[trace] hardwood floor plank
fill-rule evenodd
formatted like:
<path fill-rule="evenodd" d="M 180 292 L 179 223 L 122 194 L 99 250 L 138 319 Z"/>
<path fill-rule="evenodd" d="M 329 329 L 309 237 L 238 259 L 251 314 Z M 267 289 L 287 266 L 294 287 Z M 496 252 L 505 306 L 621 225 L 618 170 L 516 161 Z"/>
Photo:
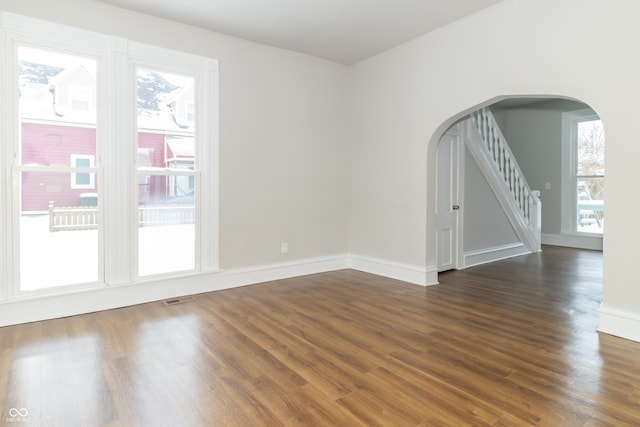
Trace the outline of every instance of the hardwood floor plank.
<path fill-rule="evenodd" d="M 473 397 L 469 394 L 449 385 L 443 385 L 441 381 L 427 376 L 418 377 L 412 372 L 401 368 L 396 364 L 390 363 L 371 374 L 378 376 L 388 388 L 402 391 L 403 399 L 420 408 L 427 405 L 429 417 L 427 421 L 434 422 L 440 419 L 440 425 L 462 425 L 466 424 L 481 425 L 492 425 L 503 415 L 502 411 L 498 410 L 493 406 Z"/>
<path fill-rule="evenodd" d="M 640 426 L 640 344 L 597 333 L 597 310 L 601 300 L 601 253 L 545 246 L 544 252 L 439 275 L 440 285 L 425 288 L 352 270 L 330 272 L 199 295 L 193 302 L 171 306 L 159 302 L 50 321 L 0 328 L 0 424 L 12 422 L 10 409 L 28 408 L 30 425 L 57 426 L 81 425 L 102 426 L 375 426 Z"/>
<path fill-rule="evenodd" d="M 292 418 L 287 421 L 286 425 L 291 426 L 325 426 L 348 427 L 361 427 L 368 426 L 356 418 L 344 408 L 337 404 L 335 400 L 328 397 L 326 393 L 314 385 L 310 383 L 298 389 L 295 394 L 296 398 L 302 403 L 304 410 L 299 412 Z"/>

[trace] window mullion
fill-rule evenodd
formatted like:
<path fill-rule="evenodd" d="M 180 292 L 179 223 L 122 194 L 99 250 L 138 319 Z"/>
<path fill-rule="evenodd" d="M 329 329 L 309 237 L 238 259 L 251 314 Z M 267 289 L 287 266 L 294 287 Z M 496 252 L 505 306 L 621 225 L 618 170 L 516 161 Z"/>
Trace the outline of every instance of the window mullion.
<path fill-rule="evenodd" d="M 104 65 L 105 76 L 100 87 L 101 93 L 101 108 L 105 125 L 100 136 L 103 142 L 101 152 L 104 168 L 104 179 L 105 183 L 102 196 L 105 250 L 105 273 L 107 284 L 116 286 L 132 282 L 133 263 L 132 259 L 134 253 L 131 242 L 133 228 L 131 219 L 132 199 L 131 183 L 133 166 L 133 158 L 134 124 L 132 119 L 135 115 L 133 89 L 130 79 L 132 74 L 127 55 L 127 40 L 119 38 L 111 38 L 111 46 Z M 118 90 L 109 90 L 109 88 L 118 88 Z"/>

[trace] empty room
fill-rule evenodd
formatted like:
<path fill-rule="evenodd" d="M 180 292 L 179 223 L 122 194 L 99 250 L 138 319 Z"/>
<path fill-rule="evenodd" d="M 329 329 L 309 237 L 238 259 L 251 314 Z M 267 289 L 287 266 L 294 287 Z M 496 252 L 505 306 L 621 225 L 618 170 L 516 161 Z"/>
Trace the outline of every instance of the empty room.
<path fill-rule="evenodd" d="M 635 270 L 640 235 L 626 218 L 640 211 L 633 175 L 640 152 L 635 123 L 640 93 L 640 4 L 633 0 L 554 0 L 304 1 L 0 0 L 0 425 L 75 426 L 520 426 L 640 426 L 640 272 Z"/>

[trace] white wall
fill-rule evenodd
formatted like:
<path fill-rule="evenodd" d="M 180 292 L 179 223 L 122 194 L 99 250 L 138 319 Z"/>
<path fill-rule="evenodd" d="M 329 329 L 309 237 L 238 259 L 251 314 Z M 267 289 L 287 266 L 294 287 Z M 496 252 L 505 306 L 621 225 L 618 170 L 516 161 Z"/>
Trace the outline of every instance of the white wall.
<path fill-rule="evenodd" d="M 346 267 L 348 263 L 348 204 L 347 166 L 348 144 L 348 68 L 309 56 L 245 41 L 91 1 L 79 0 L 2 0 L 0 10 L 126 38 L 135 41 L 218 59 L 220 74 L 220 151 L 220 227 L 219 264 L 222 271 L 118 286 L 104 286 L 77 293 L 65 293 L 35 298 L 18 297 L 0 303 L 0 326 L 64 316 L 134 304 Z M 289 253 L 281 254 L 281 242 L 288 242 Z M 0 294 L 4 295 L 9 284 L 0 283 Z"/>
<path fill-rule="evenodd" d="M 537 0 L 508 0 L 492 8 L 362 62 L 349 69 L 314 58 L 254 44 L 87 1 L 3 0 L 1 9 L 220 59 L 221 83 L 220 141 L 221 145 L 221 267 L 232 268 L 350 252 L 367 258 L 382 260 L 402 269 L 431 274 L 435 266 L 435 147 L 441 135 L 455 119 L 502 96 L 553 95 L 581 100 L 594 108 L 602 118 L 607 134 L 607 229 L 604 266 L 604 304 L 601 310 L 601 330 L 640 340 L 640 270 L 633 268 L 639 253 L 640 230 L 632 225 L 640 208 L 640 199 L 627 197 L 635 192 L 634 168 L 640 155 L 640 145 L 635 141 L 640 92 L 640 58 L 635 53 L 640 43 L 640 3 L 635 0 Z M 150 299 L 144 287 L 113 294 L 113 301 Z M 287 238 L 291 252 L 284 258 L 279 252 L 279 243 Z M 11 316 L 46 306 L 16 307 Z M 170 294 L 181 281 L 167 281 L 165 294 Z"/>
<path fill-rule="evenodd" d="M 0 5 L 3 10 L 126 38 L 132 40 L 216 58 L 220 66 L 220 267 L 225 269 L 288 261 L 328 255 L 347 253 L 346 174 L 346 123 L 347 69 L 340 65 L 308 56 L 245 41 L 90 1 L 68 0 L 6 0 Z M 289 242 L 289 253 L 284 255 L 280 253 L 280 242 Z"/>
<path fill-rule="evenodd" d="M 502 4 L 362 62 L 353 67 L 355 118 L 355 150 L 359 155 L 353 159 L 352 177 L 354 196 L 350 242 L 352 251 L 416 265 L 435 265 L 434 212 L 435 176 L 435 146 L 440 136 L 453 120 L 480 105 L 486 105 L 503 96 L 554 95 L 580 100 L 593 107 L 603 120 L 607 134 L 607 205 L 608 225 L 604 248 L 604 302 L 601 312 L 601 330 L 640 339 L 640 271 L 633 268 L 640 251 L 634 243 L 639 240 L 640 232 L 636 227 L 628 228 L 640 206 L 640 200 L 629 198 L 635 187 L 632 172 L 640 155 L 640 146 L 634 140 L 640 90 L 640 56 L 632 54 L 640 41 L 640 29 L 634 21 L 640 14 L 640 3 L 633 0 L 589 1 L 576 0 L 554 1 L 507 0 Z"/>

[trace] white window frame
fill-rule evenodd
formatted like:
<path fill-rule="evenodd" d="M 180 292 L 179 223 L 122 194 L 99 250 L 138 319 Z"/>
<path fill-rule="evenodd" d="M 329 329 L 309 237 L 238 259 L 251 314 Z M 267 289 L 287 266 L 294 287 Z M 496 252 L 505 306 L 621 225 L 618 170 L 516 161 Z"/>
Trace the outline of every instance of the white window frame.
<path fill-rule="evenodd" d="M 89 168 L 94 168 L 95 164 L 95 156 L 91 155 L 87 155 L 71 154 L 71 166 L 73 171 L 71 174 L 71 189 L 95 189 L 95 174 L 91 172 Z M 89 174 L 89 184 L 77 184 L 77 174 Z M 89 167 L 81 167 L 77 166 L 77 160 L 89 160 Z"/>
<path fill-rule="evenodd" d="M 80 283 L 30 290 L 21 290 L 20 275 L 20 258 L 21 176 L 23 172 L 73 173 L 74 171 L 91 172 L 98 182 L 102 182 L 103 172 L 100 162 L 100 145 L 104 138 L 105 129 L 100 125 L 96 126 L 97 165 L 91 168 L 76 169 L 71 166 L 52 166 L 22 165 L 20 153 L 21 128 L 18 109 L 19 95 L 16 90 L 19 46 L 32 47 L 96 59 L 98 65 L 105 60 L 107 45 L 102 37 L 96 34 L 4 12 L 1 12 L 1 27 L 2 53 L 0 60 L 3 84 L 0 88 L 2 115 L 0 115 L 0 127 L 3 131 L 0 147 L 0 156 L 5 161 L 0 163 L 2 174 L 8 177 L 9 181 L 0 182 L 2 193 L 9 195 L 5 205 L 0 207 L 8 221 L 5 235 L 0 236 L 6 243 L 0 265 L 6 266 L 5 281 L 0 284 L 0 301 L 18 299 L 24 297 L 60 293 L 72 293 L 105 286 L 104 239 L 104 229 L 99 222 L 98 231 L 98 262 L 97 281 L 88 283 Z M 103 216 L 100 207 L 98 217 Z"/>
<path fill-rule="evenodd" d="M 196 272 L 190 271 L 189 275 L 218 271 L 218 175 L 218 60 L 133 42 L 123 38 L 106 35 L 0 11 L 0 149 L 0 302 L 18 300 L 24 297 L 19 284 L 19 252 L 20 180 L 15 178 L 21 167 L 19 153 L 18 94 L 14 87 L 17 81 L 17 45 L 24 45 L 95 57 L 98 63 L 96 135 L 98 151 L 91 170 L 98 180 L 100 255 L 99 279 L 96 283 L 47 288 L 29 295 L 83 292 L 108 286 L 126 286 L 157 279 L 136 277 L 136 243 L 130 239 L 138 225 L 133 214 L 137 185 L 135 165 L 136 154 L 136 107 L 134 63 L 154 64 L 168 70 L 197 75 L 200 87 L 196 108 L 197 119 L 196 136 L 202 142 L 197 157 L 200 162 L 200 179 L 197 218 L 207 218 L 199 224 Z M 166 276 L 182 276 L 179 272 Z M 108 90 L 118 86 L 118 91 Z"/>
<path fill-rule="evenodd" d="M 153 69 L 160 71 L 193 76 L 198 89 L 194 94 L 196 121 L 194 130 L 195 146 L 195 170 L 182 169 L 178 170 L 167 168 L 163 171 L 153 168 L 138 168 L 133 164 L 132 173 L 139 176 L 144 174 L 187 175 L 194 176 L 195 184 L 196 252 L 195 273 L 218 270 L 218 154 L 217 131 L 218 81 L 216 60 L 171 51 L 138 43 L 130 42 L 128 47 L 129 57 L 129 67 L 132 76 L 129 83 L 134 87 L 137 68 Z M 132 192 L 131 205 L 132 215 L 137 218 L 138 203 L 137 180 L 136 185 Z M 137 268 L 138 247 L 137 232 L 133 232 L 134 240 L 132 258 Z M 138 268 L 133 271 L 134 280 L 142 281 L 159 276 L 138 276 Z M 134 145 L 131 149 L 137 153 L 137 149 Z M 170 277 L 176 273 L 167 273 Z M 134 133 L 138 127 L 134 125 Z M 206 217 L 206 221 L 201 220 Z"/>
<path fill-rule="evenodd" d="M 562 114 L 562 166 L 561 201 L 561 232 L 565 235 L 569 235 L 601 238 L 603 234 L 578 231 L 577 216 L 578 211 L 577 200 L 577 150 L 578 138 L 577 131 L 578 123 L 586 121 L 597 120 L 601 118 L 591 109 L 585 109 L 568 112 Z"/>

